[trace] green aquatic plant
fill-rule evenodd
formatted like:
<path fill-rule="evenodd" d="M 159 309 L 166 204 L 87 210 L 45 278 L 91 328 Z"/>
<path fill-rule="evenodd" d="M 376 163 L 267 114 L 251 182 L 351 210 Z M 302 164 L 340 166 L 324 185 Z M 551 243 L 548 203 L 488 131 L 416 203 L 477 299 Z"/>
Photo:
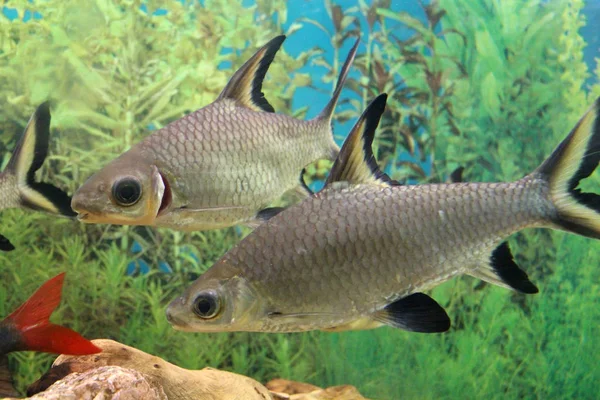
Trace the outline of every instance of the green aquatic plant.
<path fill-rule="evenodd" d="M 342 13 L 339 5 L 326 1 L 326 8 L 334 26 L 333 33 L 321 26 L 330 37 L 332 46 L 337 53 L 345 39 L 353 34 L 364 24 L 362 39 L 366 46 L 366 51 L 358 57 L 355 64 L 360 73 L 357 77 L 349 79 L 348 86 L 356 95 L 349 100 L 352 107 L 338 113 L 341 121 L 361 113 L 372 98 L 384 92 L 389 95 L 385 113 L 380 123 L 374 145 L 379 162 L 395 179 L 424 182 L 433 179 L 444 179 L 448 172 L 435 170 L 441 161 L 437 155 L 437 137 L 459 133 L 454 120 L 452 98 L 454 87 L 465 75 L 464 69 L 458 59 L 441 51 L 445 44 L 446 36 L 455 35 L 461 38 L 461 33 L 454 29 L 441 29 L 440 24 L 445 13 L 435 1 L 422 6 L 425 17 L 423 21 L 404 12 L 396 12 L 389 9 L 391 3 L 387 0 L 376 0 L 369 3 L 363 1 Z M 326 76 L 331 76 L 336 66 L 320 59 L 319 65 L 326 67 L 328 72 Z M 412 33 L 406 38 L 398 37 L 399 27 Z M 320 179 L 323 170 L 315 176 Z"/>

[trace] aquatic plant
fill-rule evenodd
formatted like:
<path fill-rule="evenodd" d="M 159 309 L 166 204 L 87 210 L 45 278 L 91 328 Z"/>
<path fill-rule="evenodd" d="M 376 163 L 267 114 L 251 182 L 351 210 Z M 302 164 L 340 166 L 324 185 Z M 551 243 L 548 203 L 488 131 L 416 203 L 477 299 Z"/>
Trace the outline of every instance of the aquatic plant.
<path fill-rule="evenodd" d="M 331 45 L 337 53 L 346 38 L 362 28 L 362 39 L 366 44 L 366 51 L 354 62 L 360 73 L 353 79 L 349 79 L 348 87 L 357 94 L 348 101 L 352 107 L 338 113 L 340 120 L 359 115 L 371 99 L 384 92 L 389 95 L 385 113 L 380 124 L 374 145 L 379 162 L 392 177 L 397 179 L 424 182 L 434 177 L 443 180 L 448 171 L 437 172 L 436 167 L 438 163 L 436 137 L 459 133 L 454 119 L 451 100 L 455 86 L 465 75 L 463 65 L 452 55 L 445 54 L 439 49 L 445 46 L 445 38 L 449 35 L 462 35 L 457 29 L 441 29 L 440 22 L 445 13 L 435 1 L 422 6 L 423 20 L 407 14 L 390 10 L 391 1 L 387 0 L 375 0 L 369 3 L 360 0 L 357 6 L 341 12 L 341 6 L 325 1 L 326 8 L 335 28 L 331 32 L 320 26 L 331 38 Z M 337 67 L 322 60 L 318 64 L 327 68 L 327 77 L 331 76 Z M 398 36 L 407 31 L 411 33 L 405 37 Z M 324 172 L 320 170 L 316 177 L 321 178 Z"/>

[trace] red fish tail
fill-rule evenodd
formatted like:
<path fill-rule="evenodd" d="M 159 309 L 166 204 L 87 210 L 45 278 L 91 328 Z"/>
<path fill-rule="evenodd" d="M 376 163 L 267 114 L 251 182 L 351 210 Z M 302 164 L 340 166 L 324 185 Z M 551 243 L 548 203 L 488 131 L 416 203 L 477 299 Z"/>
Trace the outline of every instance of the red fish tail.
<path fill-rule="evenodd" d="M 61 354 L 81 355 L 98 353 L 102 350 L 77 333 L 70 329 L 50 323 L 49 318 L 60 302 L 65 273 L 61 273 L 45 283 L 24 303 L 11 314 L 7 318 L 21 334 L 22 344 L 19 350 L 47 352 Z"/>

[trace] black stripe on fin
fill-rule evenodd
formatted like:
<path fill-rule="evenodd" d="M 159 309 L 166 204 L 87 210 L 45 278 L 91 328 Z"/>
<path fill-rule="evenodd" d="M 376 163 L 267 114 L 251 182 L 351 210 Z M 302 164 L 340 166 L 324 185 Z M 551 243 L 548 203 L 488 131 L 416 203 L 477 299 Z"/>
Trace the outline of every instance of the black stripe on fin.
<path fill-rule="evenodd" d="M 71 199 L 65 192 L 51 184 L 35 182 L 35 173 L 43 165 L 48 153 L 51 114 L 50 116 L 49 105 L 46 101 L 38 107 L 30 119 L 21 138 L 17 144 L 6 170 L 7 172 L 16 176 L 22 206 L 32 209 L 69 216 L 76 216 L 70 205 Z"/>
<path fill-rule="evenodd" d="M 50 123 L 50 119 L 49 102 L 44 102 L 39 106 L 31 117 L 22 136 L 16 146 L 12 156 L 7 166 L 6 170 L 17 176 L 20 183 L 33 181 L 35 173 L 43 164 L 48 154 Z"/>
<path fill-rule="evenodd" d="M 532 175 L 540 175 L 547 180 L 550 187 L 550 197 L 557 210 L 557 215 L 553 222 L 563 229 L 585 236 L 600 239 L 600 194 L 582 192 L 578 187 L 580 181 L 590 176 L 600 164 L 600 97 L 578 122 L 569 134 L 554 151 Z"/>
<path fill-rule="evenodd" d="M 522 293 L 530 294 L 534 294 L 539 292 L 538 288 L 529 280 L 528 276 L 515 262 L 511 251 L 508 242 L 502 242 L 492 253 L 488 263 L 478 269 L 468 272 L 468 274 L 472 276 L 493 284 L 504 287 L 516 290 Z"/>
<path fill-rule="evenodd" d="M 228 98 L 236 101 L 240 105 L 258 111 L 274 112 L 274 108 L 269 103 L 266 99 L 262 90 L 262 84 L 268 69 L 277 52 L 286 38 L 286 35 L 280 35 L 271 40 L 257 51 L 241 68 L 236 71 L 219 96 L 216 101 Z"/>
<path fill-rule="evenodd" d="M 331 170 L 325 185 L 326 186 L 333 182 L 347 182 L 351 184 L 362 184 L 366 183 L 387 186 L 391 186 L 400 185 L 400 183 L 391 179 L 385 173 L 381 171 L 373 154 L 372 147 L 375 132 L 385 108 L 387 98 L 387 94 L 381 94 L 372 101 L 367 107 L 352 129 L 344 143 L 340 152 Z"/>
<path fill-rule="evenodd" d="M 390 304 L 383 309 L 374 314 L 373 319 L 379 322 L 393 327 L 415 332 L 428 333 L 432 333 L 445 332 L 450 328 L 451 322 L 446 312 L 435 300 L 423 293 L 415 293 Z"/>
<path fill-rule="evenodd" d="M 0 251 L 11 251 L 15 249 L 14 245 L 9 241 L 9 239 L 4 236 L 0 234 Z"/>

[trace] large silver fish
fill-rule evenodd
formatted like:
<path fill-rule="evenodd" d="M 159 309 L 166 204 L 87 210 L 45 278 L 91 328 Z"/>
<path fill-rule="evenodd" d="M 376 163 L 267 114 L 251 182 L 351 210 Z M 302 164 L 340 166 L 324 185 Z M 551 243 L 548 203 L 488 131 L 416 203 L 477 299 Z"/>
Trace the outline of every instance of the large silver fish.
<path fill-rule="evenodd" d="M 183 118 L 173 122 L 147 137 L 87 180 L 73 196 L 72 205 L 82 222 L 156 226 L 189 231 L 222 228 L 240 224 L 256 225 L 281 210 L 267 207 L 287 191 L 303 191 L 304 198 L 309 194 L 302 188 L 300 176 L 303 167 L 320 158 L 334 159 L 339 150 L 333 139 L 331 127 L 331 118 L 357 49 L 359 41 L 353 47 L 343 67 L 332 98 L 321 113 L 314 119 L 306 121 L 275 113 L 261 91 L 262 83 L 268 68 L 286 36 L 279 36 L 265 45 L 235 73 L 215 102 Z"/>
<path fill-rule="evenodd" d="M 70 207 L 71 198 L 60 189 L 50 184 L 41 182 L 35 182 L 35 173 L 42 165 L 48 153 L 50 122 L 51 117 L 48 104 L 44 103 L 39 106 L 30 119 L 21 138 L 17 144 L 12 156 L 6 168 L 0 175 L 0 209 L 15 208 L 23 208 L 74 217 L 76 215 Z M 5 236 L 0 235 L 0 251 L 13 251 L 14 247 Z"/>
<path fill-rule="evenodd" d="M 385 325 L 420 332 L 439 332 L 449 329 L 450 321 L 444 309 L 423 292 L 459 274 L 467 274 L 494 284 L 526 293 L 537 293 L 537 288 L 515 262 L 504 238 L 525 228 L 540 227 L 565 230 L 596 239 L 600 238 L 600 195 L 580 192 L 577 184 L 592 173 L 600 161 L 600 99 L 584 116 L 567 137 L 540 167 L 519 181 L 502 183 L 462 183 L 401 186 L 380 171 L 371 150 L 374 132 L 385 107 L 386 95 L 381 95 L 370 104 L 345 142 L 323 190 L 277 215 L 256 229 L 223 257 L 168 306 L 167 318 L 176 329 L 191 331 L 245 331 L 290 332 L 294 331 L 367 329 Z"/>

